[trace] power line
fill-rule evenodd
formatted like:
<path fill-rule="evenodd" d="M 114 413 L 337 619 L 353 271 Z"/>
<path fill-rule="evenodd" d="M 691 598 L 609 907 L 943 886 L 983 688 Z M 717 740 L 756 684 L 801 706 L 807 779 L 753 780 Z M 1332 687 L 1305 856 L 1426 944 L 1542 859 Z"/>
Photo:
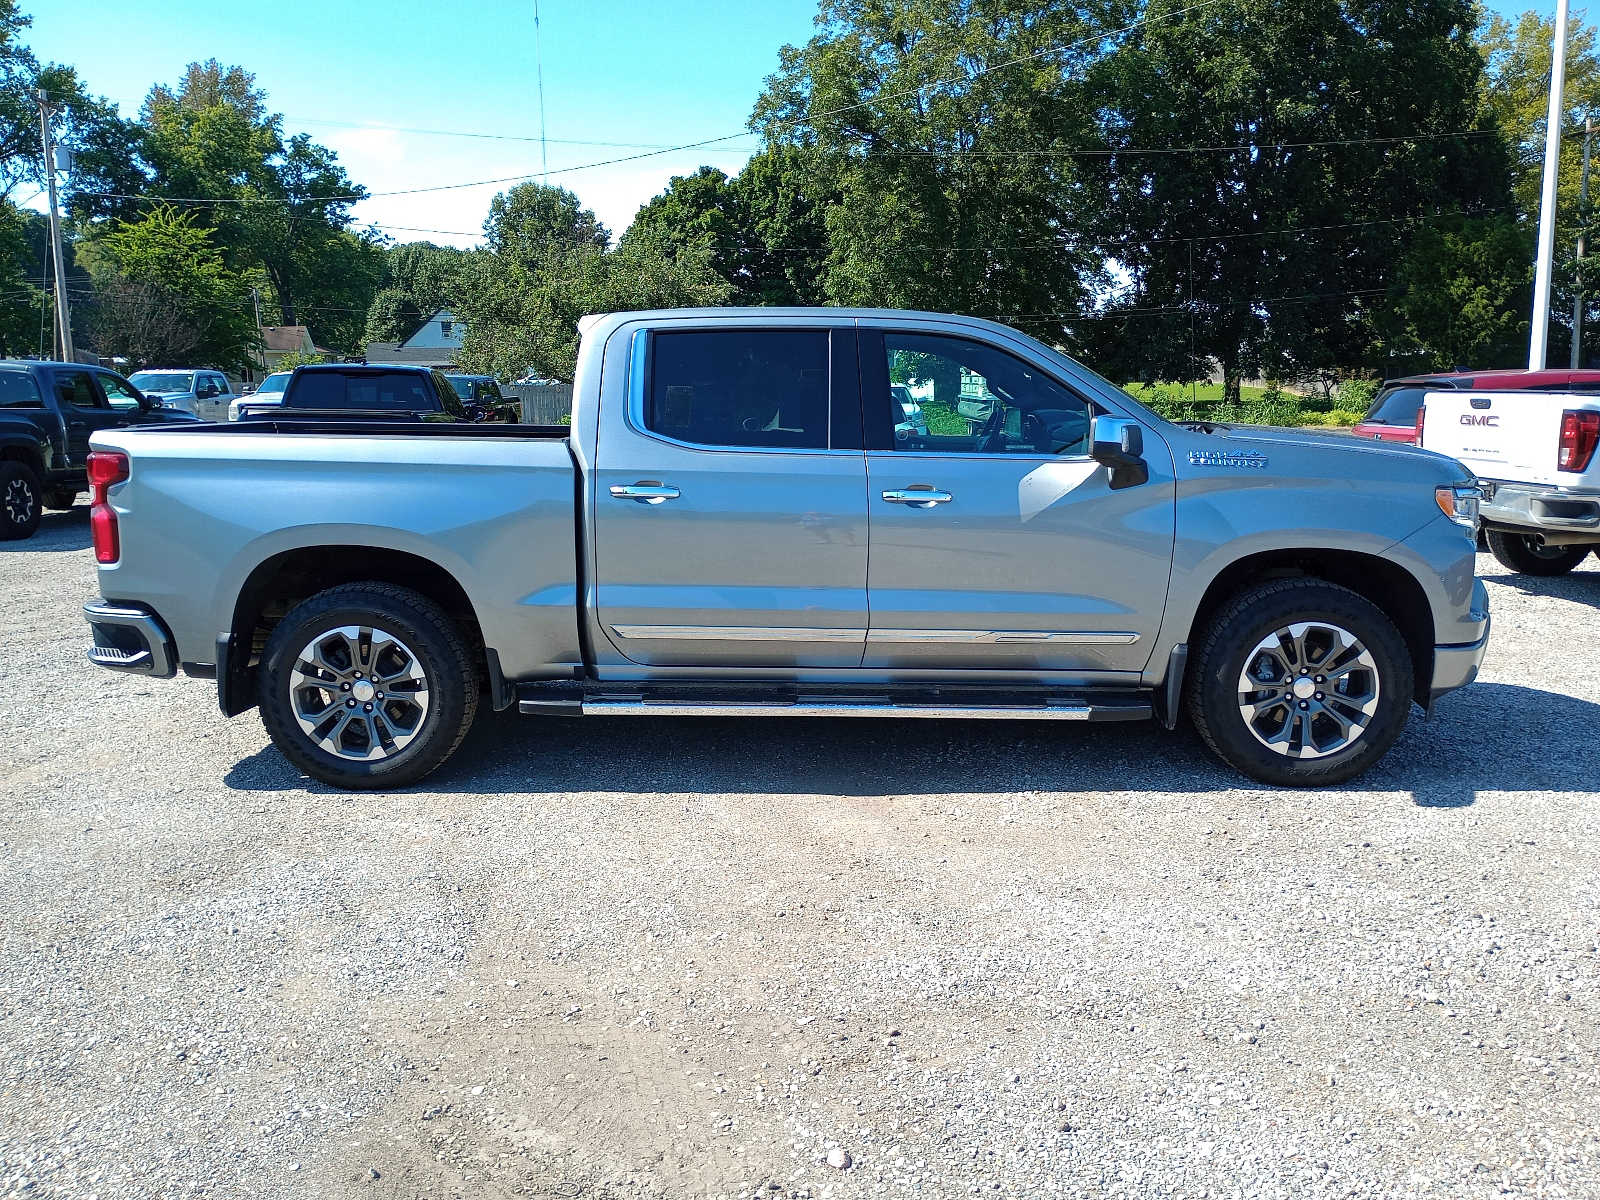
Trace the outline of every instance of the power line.
<path fill-rule="evenodd" d="M 357 130 L 472 139 L 604 148 L 668 150 L 676 148 L 673 143 L 578 139 L 572 139 L 476 131 L 398 126 L 375 122 L 345 121 L 319 118 L 285 117 L 285 121 L 298 125 L 324 126 Z M 759 146 L 728 148 L 743 151 L 760 150 Z"/>

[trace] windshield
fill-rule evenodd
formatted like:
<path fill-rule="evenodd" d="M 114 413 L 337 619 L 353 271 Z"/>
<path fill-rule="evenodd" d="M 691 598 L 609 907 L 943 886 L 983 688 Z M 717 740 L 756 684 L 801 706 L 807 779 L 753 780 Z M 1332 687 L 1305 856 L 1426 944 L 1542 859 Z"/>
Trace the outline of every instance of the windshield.
<path fill-rule="evenodd" d="M 282 392 L 285 388 L 291 373 L 286 372 L 272 374 L 264 378 L 257 390 L 257 394 L 266 393 Z"/>
<path fill-rule="evenodd" d="M 1428 388 L 1416 386 L 1388 387 L 1379 392 L 1365 418 L 1368 422 L 1387 425 L 1410 426 L 1415 424 L 1418 411 Z"/>
<path fill-rule="evenodd" d="M 144 371 L 136 373 L 129 377 L 131 383 L 145 392 L 188 392 L 193 390 L 193 373 Z"/>

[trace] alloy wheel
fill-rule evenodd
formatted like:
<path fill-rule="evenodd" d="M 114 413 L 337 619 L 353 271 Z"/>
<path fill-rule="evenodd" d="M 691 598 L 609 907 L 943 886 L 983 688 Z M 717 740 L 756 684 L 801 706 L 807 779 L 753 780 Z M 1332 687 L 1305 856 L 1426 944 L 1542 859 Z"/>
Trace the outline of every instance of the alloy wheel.
<path fill-rule="evenodd" d="M 1326 622 L 1298 622 L 1279 629 L 1262 639 L 1246 657 L 1238 682 L 1238 706 L 1242 718 L 1255 739 L 1278 754 L 1300 759 L 1325 757 L 1345 749 L 1363 737 L 1377 710 L 1380 694 L 1379 674 L 1375 659 L 1361 641 L 1342 627 Z"/>
<path fill-rule="evenodd" d="M 289 677 L 289 695 L 292 713 L 301 730 L 320 748 L 341 758 L 364 761 L 385 759 L 401 752 L 420 734 L 429 715 L 430 685 L 427 671 L 413 650 L 399 637 L 377 626 L 341 626 L 315 635 L 298 653 Z"/>
<path fill-rule="evenodd" d="M 28 480 L 23 478 L 13 478 L 7 486 L 3 502 L 7 516 L 15 525 L 24 526 L 32 519 L 37 503 L 37 498 Z"/>

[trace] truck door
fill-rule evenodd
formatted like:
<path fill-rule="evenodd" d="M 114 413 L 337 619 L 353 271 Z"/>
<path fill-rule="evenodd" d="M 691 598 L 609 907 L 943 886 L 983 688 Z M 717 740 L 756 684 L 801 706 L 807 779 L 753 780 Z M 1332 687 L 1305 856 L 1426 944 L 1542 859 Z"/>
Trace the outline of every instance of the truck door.
<path fill-rule="evenodd" d="M 1107 469 L 1088 458 L 1093 402 L 1031 362 L 985 341 L 908 329 L 862 329 L 860 337 L 870 510 L 869 637 L 863 664 L 868 667 L 1015 671 L 1138 672 L 1147 665 L 1163 612 L 1174 544 L 1175 492 L 1169 456 L 1159 439 L 1146 430 L 1149 482 L 1113 491 Z M 918 415 L 909 419 L 899 387 L 910 393 Z"/>
<path fill-rule="evenodd" d="M 866 638 L 867 515 L 854 330 L 775 321 L 768 325 L 677 326 L 617 335 L 631 337 L 626 387 L 604 388 L 593 486 L 595 604 L 604 635 L 623 658 L 640 665 L 689 667 L 857 667 Z"/>
<path fill-rule="evenodd" d="M 96 373 L 88 368 L 62 368 L 53 369 L 53 386 L 56 400 L 66 431 L 70 461 L 79 468 L 86 462 L 90 439 L 95 432 L 127 425 L 138 411 L 136 397 L 132 414 L 114 406 L 95 382 Z"/>

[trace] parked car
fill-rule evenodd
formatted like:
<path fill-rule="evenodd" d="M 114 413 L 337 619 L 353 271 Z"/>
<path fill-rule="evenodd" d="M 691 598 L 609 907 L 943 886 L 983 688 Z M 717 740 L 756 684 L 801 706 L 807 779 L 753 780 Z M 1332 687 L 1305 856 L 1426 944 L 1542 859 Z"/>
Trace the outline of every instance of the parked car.
<path fill-rule="evenodd" d="M 1527 575 L 1552 576 L 1572 571 L 1591 551 L 1600 552 L 1600 392 L 1561 391 L 1536 393 L 1475 390 L 1429 391 L 1424 408 L 1423 446 L 1455 458 L 1478 475 L 1483 493 L 1482 518 L 1489 549 L 1505 567 Z"/>
<path fill-rule="evenodd" d="M 192 415 L 157 405 L 119 374 L 102 368 L 60 362 L 0 361 L 0 540 L 28 538 L 36 531 L 44 508 L 69 509 L 89 484 L 86 473 L 90 437 L 99 432 L 136 424 L 197 423 Z"/>
<path fill-rule="evenodd" d="M 239 405 L 241 420 L 280 419 L 348 419 L 354 417 L 404 418 L 427 422 L 476 422 L 515 423 L 519 406 L 505 401 L 487 408 L 467 406 L 447 378 L 436 369 L 406 365 L 320 364 L 297 367 L 285 387 L 280 404 L 260 410 L 252 400 Z"/>
<path fill-rule="evenodd" d="M 281 405 L 283 393 L 292 372 L 284 371 L 267 375 L 254 390 L 233 400 L 228 407 L 227 420 L 231 422 L 239 420 L 244 406 L 249 405 L 253 411 L 261 411 Z"/>
<path fill-rule="evenodd" d="M 901 441 L 914 436 L 926 437 L 929 432 L 925 416 L 920 404 L 915 398 L 908 386 L 901 384 L 890 384 L 890 390 L 895 402 L 899 407 L 899 416 L 896 422 L 896 435 Z"/>
<path fill-rule="evenodd" d="M 209 422 L 223 420 L 235 395 L 225 375 L 219 371 L 184 369 L 150 368 L 134 373 L 129 379 L 140 391 L 167 407 L 182 410 Z"/>
<path fill-rule="evenodd" d="M 1600 391 L 1600 370 L 1555 369 L 1534 371 L 1508 369 L 1479 371 L 1454 371 L 1385 381 L 1364 418 L 1353 429 L 1354 436 L 1412 444 L 1418 441 L 1418 420 L 1424 396 L 1429 390 L 1462 390 L 1483 389 L 1503 391 Z"/>
<path fill-rule="evenodd" d="M 514 422 L 520 419 L 521 408 L 520 401 L 504 397 L 495 378 L 486 375 L 446 374 L 447 379 L 475 420 L 506 421 Z"/>
<path fill-rule="evenodd" d="M 249 422 L 184 431 L 107 433 L 96 438 L 98 601 L 86 607 L 98 665 L 152 675 L 215 675 L 224 714 L 258 705 L 273 742 L 301 771 L 342 788 L 392 788 L 422 778 L 461 744 L 480 701 L 532 715 L 985 717 L 1069 721 L 1178 720 L 1182 701 L 1208 746 L 1244 774 L 1269 783 L 1308 786 L 1348 780 L 1382 758 L 1417 702 L 1425 707 L 1475 678 L 1490 631 L 1486 590 L 1474 575 L 1477 489 L 1461 464 L 1427 452 L 1299 431 L 1170 424 L 1076 362 L 1011 328 L 970 317 L 824 308 L 675 310 L 584 319 L 569 428 L 404 421 Z M 936 358 L 995 399 L 981 428 L 898 438 L 904 414 L 888 382 L 901 369 Z M 373 403 L 335 373 L 302 367 L 287 393 L 318 377 L 362 409 Z M 217 488 L 232 473 L 250 486 Z"/>

